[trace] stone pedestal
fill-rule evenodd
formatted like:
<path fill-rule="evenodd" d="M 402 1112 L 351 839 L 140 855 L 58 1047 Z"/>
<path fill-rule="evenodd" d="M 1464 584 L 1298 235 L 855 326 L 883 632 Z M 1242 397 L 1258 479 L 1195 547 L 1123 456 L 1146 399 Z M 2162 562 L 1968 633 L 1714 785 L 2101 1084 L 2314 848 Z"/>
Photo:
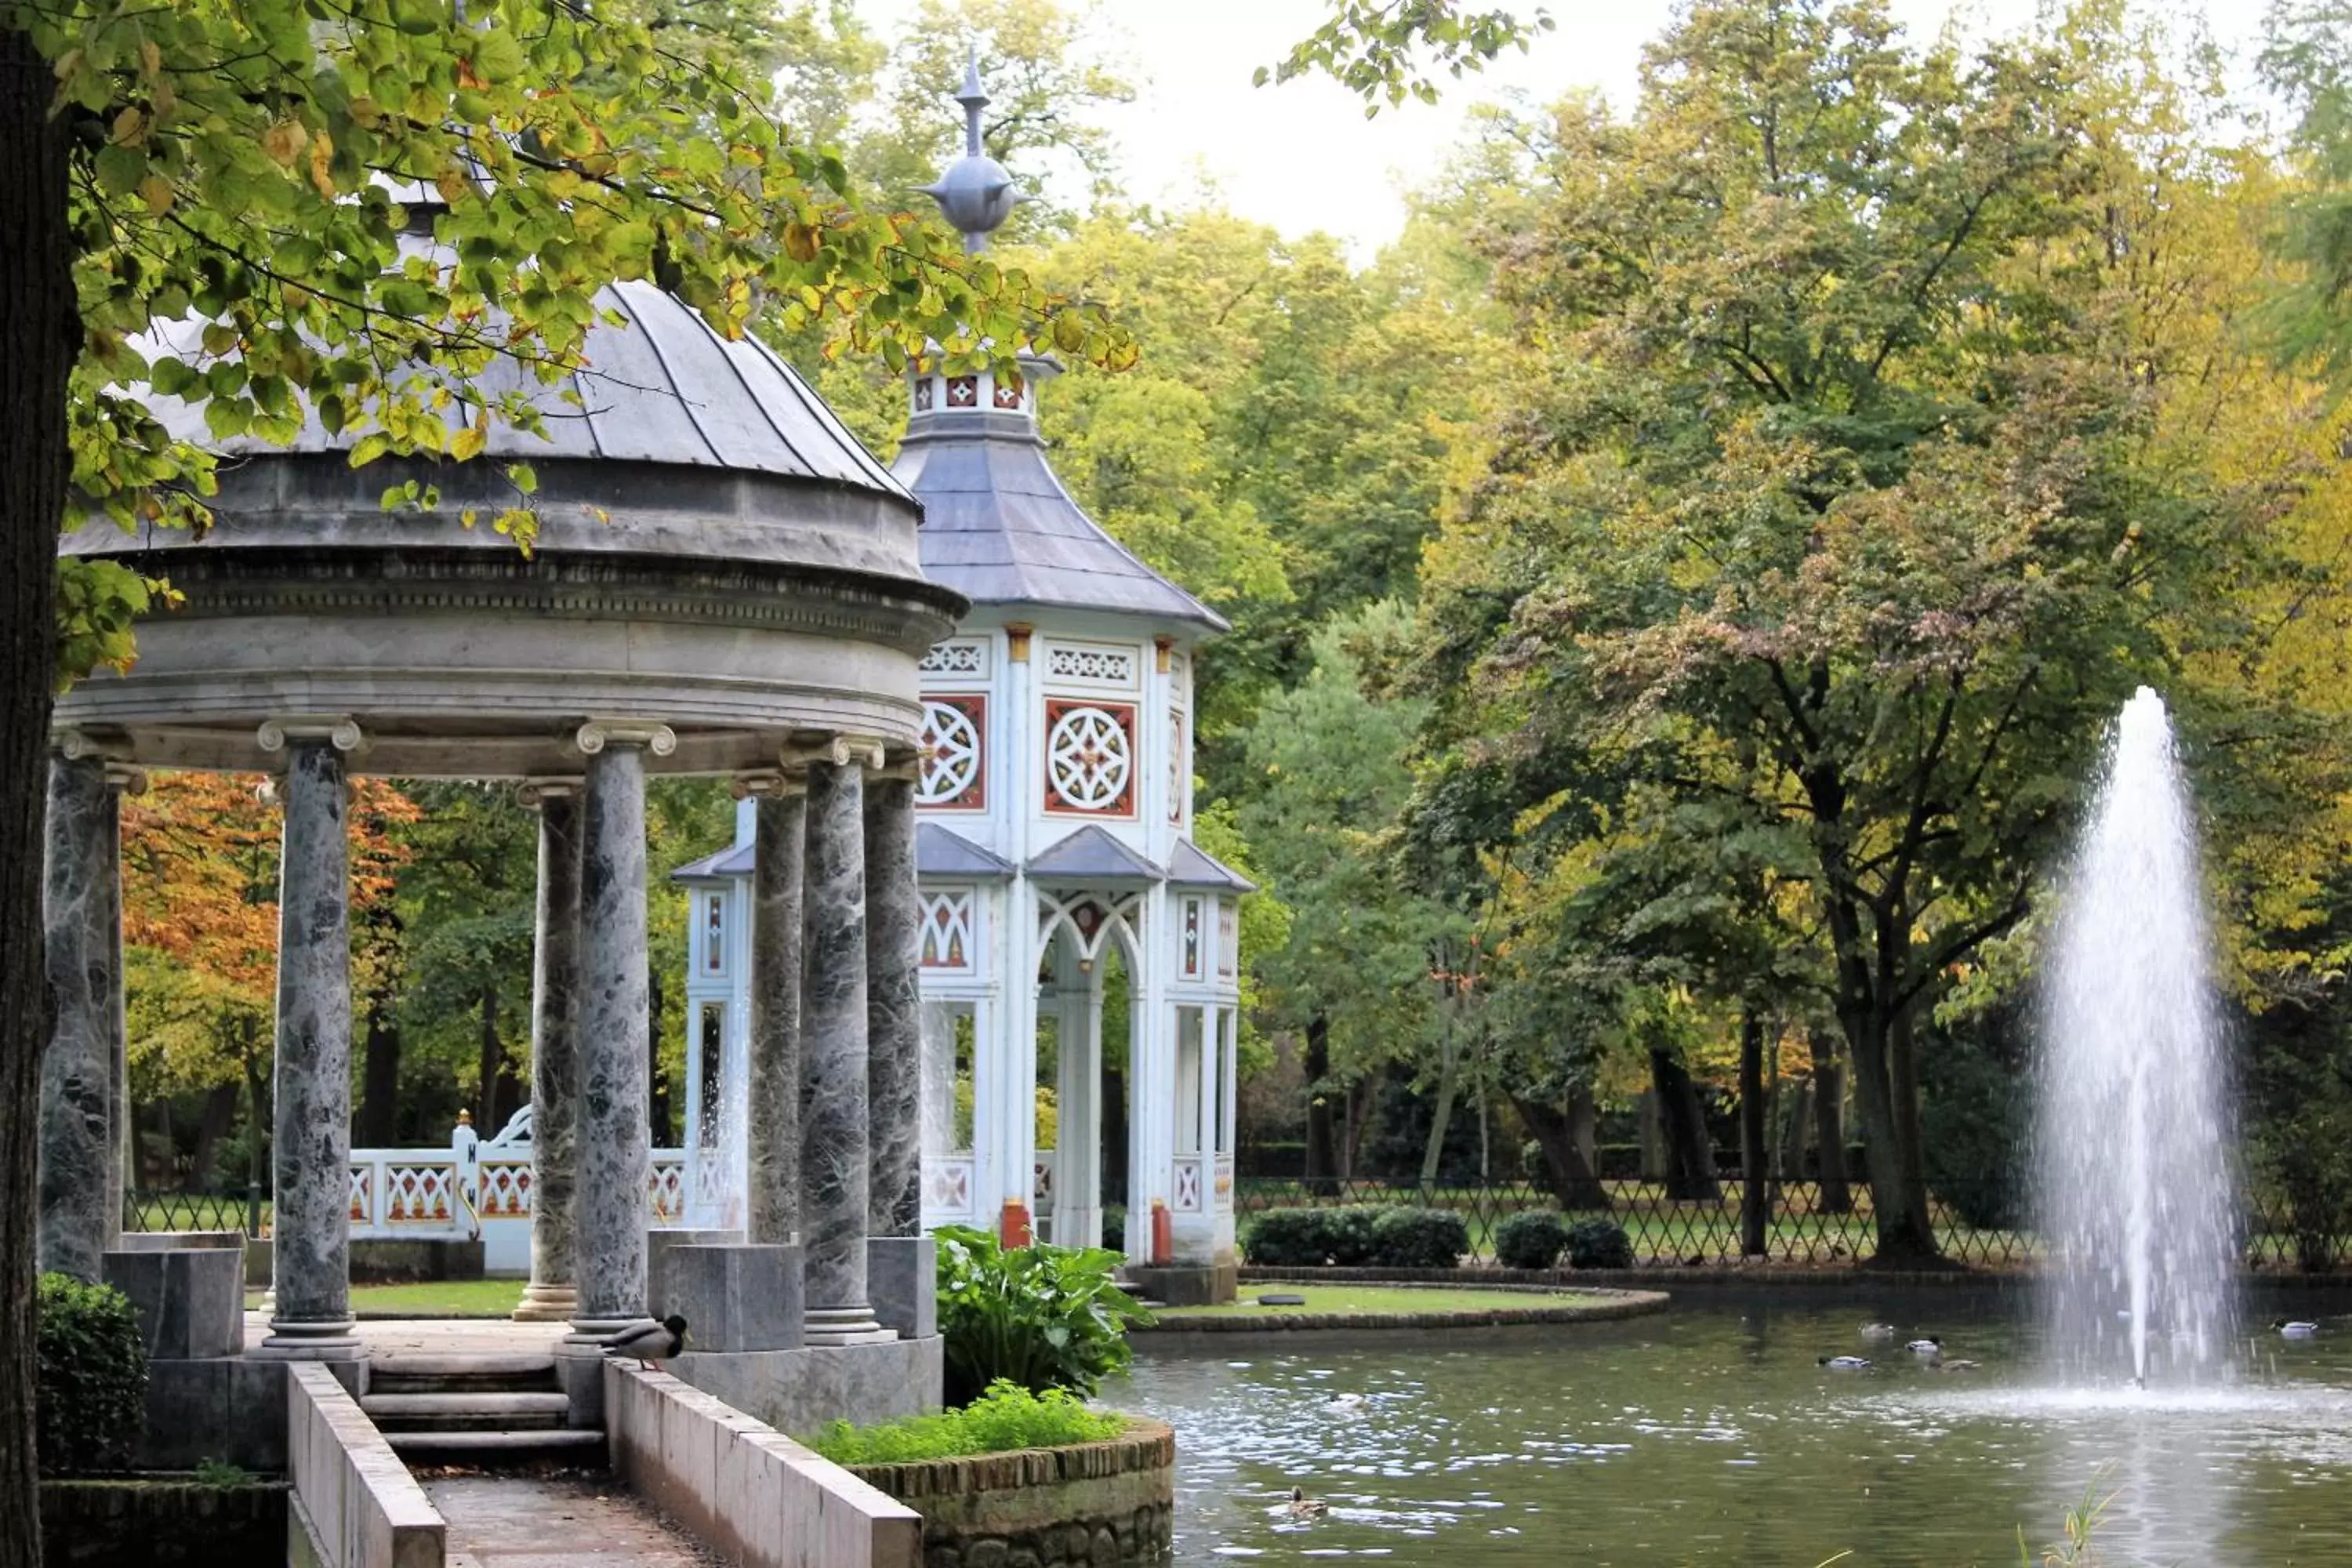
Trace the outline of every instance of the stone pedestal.
<path fill-rule="evenodd" d="M 814 1346 L 861 1343 L 893 1337 L 876 1321 L 867 1298 L 866 1250 L 869 1187 L 866 952 L 862 760 L 842 743 L 809 766 L 804 901 L 801 1148 L 803 1240 L 807 1296 L 806 1339 Z"/>
<path fill-rule="evenodd" d="M 138 1313 L 142 1339 L 150 1360 L 195 1360 L 236 1355 L 242 1351 L 244 1335 L 242 1248 L 209 1247 L 115 1249 L 103 1255 L 103 1280 L 125 1293 Z"/>
<path fill-rule="evenodd" d="M 525 1321 L 568 1321 L 575 1312 L 574 1146 L 579 1090 L 578 1040 L 582 879 L 581 798 L 575 780 L 531 780 L 520 794 L 540 814 L 533 997 L 531 1089 L 532 1195 L 530 1279 L 513 1317 Z"/>
<path fill-rule="evenodd" d="M 273 1313 L 264 1354 L 353 1360 L 362 1355 L 349 1307 L 348 1215 L 350 1201 L 351 1020 L 345 752 L 358 746 L 360 735 L 348 720 L 278 720 L 262 726 L 261 747 L 289 752 L 279 787 L 283 815 L 273 1138 L 274 1212 Z"/>
<path fill-rule="evenodd" d="M 653 1297 L 665 1315 L 674 1313 L 685 1317 L 690 1343 L 698 1352 L 718 1353 L 795 1350 L 803 1344 L 803 1319 L 802 1258 L 797 1246 L 733 1245 L 670 1246 L 657 1255 L 651 1280 Z"/>
<path fill-rule="evenodd" d="M 49 1038 L 41 1057 L 38 1111 L 38 1268 L 92 1283 L 100 1279 L 102 1255 L 121 1220 L 106 1212 L 110 1167 L 114 1164 L 112 1021 L 121 978 L 114 796 L 107 784 L 105 762 L 96 756 L 56 754 L 49 763 L 43 910 L 46 970 L 52 1011 Z"/>
<path fill-rule="evenodd" d="M 747 1219 L 750 1237 L 760 1244 L 796 1244 L 801 1227 L 801 1113 L 805 779 L 794 773 L 761 781 L 755 808 L 755 866 L 751 891 L 752 930 L 748 1089 Z"/>
<path fill-rule="evenodd" d="M 868 1239 L 868 1288 L 875 1316 L 882 1325 L 904 1338 L 923 1338 L 937 1334 L 936 1299 L 937 1270 L 936 1244 L 930 1237 L 878 1237 Z"/>
<path fill-rule="evenodd" d="M 877 773 L 866 783 L 864 802 L 866 913 L 867 1068 L 870 1159 L 868 1234 L 875 1237 L 914 1237 L 921 1229 L 921 1051 L 919 978 L 921 903 L 917 885 L 915 788 L 911 766 Z"/>

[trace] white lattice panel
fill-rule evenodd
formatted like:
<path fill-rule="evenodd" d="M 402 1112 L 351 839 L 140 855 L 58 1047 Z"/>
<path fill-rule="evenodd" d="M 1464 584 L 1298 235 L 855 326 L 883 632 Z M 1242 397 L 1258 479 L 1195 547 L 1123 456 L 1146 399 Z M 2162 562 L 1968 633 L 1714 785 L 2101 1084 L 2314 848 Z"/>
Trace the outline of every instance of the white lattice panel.
<path fill-rule="evenodd" d="M 1047 646 L 1045 674 L 1051 686 L 1131 691 L 1139 687 L 1141 650 L 1131 647 L 1058 642 Z"/>

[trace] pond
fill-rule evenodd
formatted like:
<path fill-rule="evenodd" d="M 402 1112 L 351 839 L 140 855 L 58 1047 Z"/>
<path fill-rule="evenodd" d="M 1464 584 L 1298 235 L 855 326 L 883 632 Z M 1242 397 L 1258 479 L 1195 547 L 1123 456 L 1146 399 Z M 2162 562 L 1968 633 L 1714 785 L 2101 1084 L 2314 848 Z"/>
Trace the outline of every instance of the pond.
<path fill-rule="evenodd" d="M 2101 1564 L 2352 1565 L 2352 1318 L 2327 1320 L 2315 1341 L 2248 1331 L 2237 1376 L 2204 1388 L 2060 1392 L 2034 1373 L 2035 1327 L 2015 1304 L 1970 1292 L 1822 1301 L 1813 1295 L 1728 1300 L 1711 1289 L 1688 1293 L 1666 1314 L 1619 1323 L 1454 1332 L 1261 1337 L 1174 1352 L 1149 1342 L 1130 1379 L 1104 1389 L 1106 1402 L 1170 1421 L 1179 1439 L 1176 1563 L 1373 1558 L 1392 1564 L 1783 1564 L 1908 1565 L 2017 1564 L 2021 1525 L 2037 1549 L 2060 1536 L 2065 1511 L 2093 1491 L 2113 1498 L 2096 1539 Z M 1974 1372 L 1936 1373 L 1895 1347 L 1865 1345 L 1859 1326 L 1878 1319 L 1945 1340 L 1948 1356 L 1981 1363 Z M 1329 1505 L 1322 1518 L 1294 1520 L 1285 1502 L 1293 1485 Z M 1838 1352 L 1875 1358 L 1870 1373 L 1826 1372 L 1815 1358 Z"/>

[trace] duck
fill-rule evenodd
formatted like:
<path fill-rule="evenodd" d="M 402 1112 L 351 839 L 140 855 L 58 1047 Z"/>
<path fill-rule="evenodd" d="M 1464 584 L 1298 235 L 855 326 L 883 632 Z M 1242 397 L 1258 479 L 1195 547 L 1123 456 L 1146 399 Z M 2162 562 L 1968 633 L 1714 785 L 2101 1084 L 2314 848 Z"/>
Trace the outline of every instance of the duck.
<path fill-rule="evenodd" d="M 2273 1325 L 2282 1336 L 2290 1339 L 2306 1339 L 2315 1337 L 2319 1331 L 2319 1325 L 2314 1321 L 2280 1320 Z"/>
<path fill-rule="evenodd" d="M 1941 1340 L 1934 1335 L 1910 1341 L 1906 1347 L 1913 1355 L 1925 1359 L 1932 1359 L 1940 1357 L 1942 1351 Z"/>
<path fill-rule="evenodd" d="M 1292 1517 L 1302 1519 L 1320 1518 L 1328 1512 L 1328 1503 L 1319 1500 L 1307 1499 L 1300 1488 L 1294 1487 L 1287 1500 L 1287 1510 Z"/>
<path fill-rule="evenodd" d="M 1878 1342 L 1892 1341 L 1896 1337 L 1897 1330 L 1892 1323 L 1870 1322 L 1863 1325 L 1860 1331 L 1861 1337 L 1867 1341 Z"/>
<path fill-rule="evenodd" d="M 1818 1364 L 1826 1369 L 1838 1372 L 1863 1372 L 1872 1370 L 1874 1363 L 1866 1358 L 1849 1355 L 1825 1356 L 1817 1358 Z"/>
<path fill-rule="evenodd" d="M 1334 1409 L 1359 1409 L 1368 1405 L 1367 1397 L 1361 1393 L 1335 1391 L 1329 1394 L 1326 1403 L 1328 1407 Z"/>
<path fill-rule="evenodd" d="M 1938 1357 L 1928 1362 L 1929 1369 L 1940 1373 L 1966 1373 L 1979 1370 L 1980 1363 L 1972 1360 L 1957 1358 L 1948 1360 Z"/>
<path fill-rule="evenodd" d="M 658 1369 L 659 1361 L 679 1355 L 685 1345 L 688 1322 L 682 1315 L 672 1314 L 657 1321 L 648 1321 L 616 1333 L 603 1343 L 604 1356 L 637 1360 L 641 1367 Z"/>

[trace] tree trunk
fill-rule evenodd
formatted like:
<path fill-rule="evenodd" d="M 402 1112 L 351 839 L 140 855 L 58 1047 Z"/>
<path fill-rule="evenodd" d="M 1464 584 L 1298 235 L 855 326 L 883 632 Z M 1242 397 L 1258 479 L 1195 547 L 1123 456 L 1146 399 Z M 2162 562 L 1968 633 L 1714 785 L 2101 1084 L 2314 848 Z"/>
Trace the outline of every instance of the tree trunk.
<path fill-rule="evenodd" d="M 1611 1201 L 1594 1169 L 1591 1148 L 1591 1102 L 1589 1089 L 1573 1092 L 1565 1108 L 1510 1094 L 1509 1100 L 1541 1147 L 1553 1179 L 1553 1190 L 1563 1210 L 1607 1210 Z"/>
<path fill-rule="evenodd" d="M 1665 1152 L 1666 1196 L 1671 1200 L 1720 1202 L 1721 1193 L 1713 1170 L 1712 1152 L 1696 1085 L 1685 1068 L 1670 1052 L 1654 1049 L 1650 1053 L 1653 1083 Z"/>
<path fill-rule="evenodd" d="M 1761 1016 L 1750 1009 L 1742 1016 L 1739 1067 L 1741 1173 L 1741 1252 L 1744 1257 L 1759 1258 L 1767 1253 L 1769 1201 L 1767 1131 L 1767 1107 L 1763 1067 L 1765 1032 Z"/>
<path fill-rule="evenodd" d="M 1347 1092 L 1340 1152 L 1339 1175 L 1343 1181 L 1354 1179 L 1363 1137 L 1371 1117 L 1378 1080 L 1367 1078 L 1350 1085 Z"/>
<path fill-rule="evenodd" d="M 233 1129 L 239 1096 L 239 1085 L 228 1083 L 217 1085 L 205 1094 L 197 1131 L 193 1167 L 198 1184 L 209 1187 L 214 1180 L 219 1142 Z M 135 1172 L 129 1179 L 133 1186 L 141 1184 Z"/>
<path fill-rule="evenodd" d="M 1818 1032 L 1812 1035 L 1815 1134 L 1819 1176 L 1817 1212 L 1825 1215 L 1849 1215 L 1853 1208 L 1846 1174 L 1846 1138 L 1844 1123 L 1844 1074 L 1836 1054 L 1836 1045 Z"/>
<path fill-rule="evenodd" d="M 1924 1180 L 1919 1173 L 1916 1147 L 1906 1158 L 1904 1123 L 1896 1103 L 1898 1079 L 1894 1072 L 1891 1021 L 1874 1015 L 1848 1019 L 1848 1038 L 1853 1069 L 1856 1103 L 1863 1118 L 1877 1243 L 1874 1261 L 1891 1268 L 1932 1265 L 1938 1259 L 1936 1243 L 1927 1221 Z M 1916 1089 L 1911 1123 L 1916 1130 Z"/>
<path fill-rule="evenodd" d="M 1805 1179 L 1805 1156 L 1812 1118 L 1812 1085 L 1807 1080 L 1794 1080 L 1789 1084 L 1780 1119 L 1780 1134 L 1778 1164 L 1780 1179 L 1785 1183 L 1802 1183 Z"/>
<path fill-rule="evenodd" d="M 1643 1091 L 1635 1097 L 1638 1177 L 1643 1184 L 1662 1184 L 1669 1179 L 1670 1164 L 1659 1109 L 1659 1099 L 1655 1089 Z"/>
<path fill-rule="evenodd" d="M 1328 1016 L 1318 1012 L 1310 1016 L 1306 1028 L 1303 1069 L 1307 1100 L 1304 1174 L 1308 1193 L 1328 1190 L 1337 1169 L 1334 1154 L 1333 1119 L 1327 1081 L 1329 1072 Z"/>
<path fill-rule="evenodd" d="M 56 654 L 56 550 L 68 500 L 67 383 L 81 340 L 71 282 L 65 123 L 48 113 L 56 79 L 27 35 L 0 30 L 0 1101 L 10 1112 L 0 1118 L 0 1568 L 36 1568 L 40 1559 L 35 1442 L 34 1288 L 39 1064 L 51 1025 L 43 943 L 43 844 Z"/>
<path fill-rule="evenodd" d="M 397 1118 L 402 1040 L 389 994 L 379 992 L 370 1007 L 365 1041 L 361 1104 L 356 1140 L 362 1147 L 396 1147 L 400 1141 Z"/>
<path fill-rule="evenodd" d="M 1457 1057 L 1454 1020 L 1450 1008 L 1441 1040 L 1440 1073 L 1431 1127 L 1425 1146 L 1420 1178 L 1423 1188 L 1435 1184 L 1454 1099 Z"/>

